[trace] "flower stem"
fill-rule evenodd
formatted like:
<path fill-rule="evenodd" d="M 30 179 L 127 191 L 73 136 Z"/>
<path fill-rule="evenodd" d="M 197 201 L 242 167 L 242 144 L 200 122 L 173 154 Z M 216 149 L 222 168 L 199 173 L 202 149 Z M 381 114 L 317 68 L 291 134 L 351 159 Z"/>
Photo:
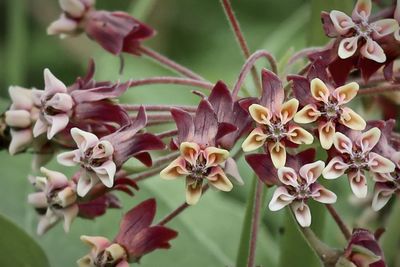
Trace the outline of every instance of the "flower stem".
<path fill-rule="evenodd" d="M 162 55 L 158 53 L 150 48 L 142 46 L 138 47 L 138 51 L 151 58 L 155 61 L 168 68 L 182 75 L 192 79 L 199 80 L 205 80 L 203 77 L 195 73 L 189 69 Z"/>
<path fill-rule="evenodd" d="M 262 182 L 258 179 L 257 178 L 256 185 L 256 192 L 254 198 L 253 209 L 252 218 L 251 229 L 251 233 L 249 245 L 249 253 L 247 261 L 247 267 L 254 267 L 255 263 L 256 247 L 258 232 L 260 220 L 260 213 L 262 201 L 263 186 Z"/>
<path fill-rule="evenodd" d="M 237 41 L 242 51 L 244 57 L 247 59 L 250 57 L 250 51 L 246 41 L 240 27 L 240 25 L 235 15 L 231 5 L 230 0 L 221 0 L 221 3 L 225 12 L 227 18 L 231 26 Z M 258 78 L 258 76 L 257 69 L 253 66 L 252 65 L 251 72 L 255 86 L 259 89 L 260 93 L 261 91 L 261 84 Z"/>
<path fill-rule="evenodd" d="M 232 94 L 234 98 L 237 98 L 237 96 L 242 85 L 246 77 L 249 72 L 254 66 L 255 62 L 259 59 L 263 57 L 267 59 L 271 66 L 272 71 L 277 74 L 277 63 L 274 57 L 268 51 L 264 50 L 259 50 L 254 53 L 247 59 L 240 72 L 237 80 L 234 86 Z"/>
<path fill-rule="evenodd" d="M 380 94 L 388 92 L 399 91 L 400 91 L 400 86 L 399 84 L 395 84 L 393 85 L 389 85 L 381 86 L 366 88 L 359 90 L 358 95 L 363 95 Z"/>
<path fill-rule="evenodd" d="M 338 260 L 341 255 L 341 252 L 330 247 L 320 240 L 315 234 L 313 230 L 309 227 L 301 227 L 297 222 L 298 229 L 302 234 L 304 238 L 310 247 L 320 259 L 323 263 L 325 267 L 334 267 Z M 292 218 L 295 220 L 294 214 L 291 208 L 289 206 L 290 212 L 291 210 Z"/>
<path fill-rule="evenodd" d="M 156 134 L 156 136 L 160 138 L 160 139 L 170 137 L 177 135 L 178 132 L 175 128 L 174 130 L 170 130 Z"/>
<path fill-rule="evenodd" d="M 337 212 L 335 208 L 331 204 L 327 204 L 324 206 L 326 206 L 329 212 L 336 223 L 340 229 L 347 241 L 348 240 L 349 240 L 351 236 L 351 233 L 349 229 L 340 216 Z"/>
<path fill-rule="evenodd" d="M 162 219 L 158 224 L 159 225 L 164 225 L 171 221 L 174 218 L 181 213 L 187 208 L 191 206 L 185 202 L 184 202 L 169 214 Z M 209 186 L 207 184 L 203 186 L 202 190 L 202 194 L 204 194 L 209 188 Z"/>
<path fill-rule="evenodd" d="M 144 85 L 155 84 L 173 84 L 189 86 L 200 87 L 199 88 L 211 90 L 213 88 L 213 84 L 212 84 L 208 82 L 196 79 L 191 78 L 187 78 L 171 77 L 165 76 L 167 77 L 154 77 L 135 80 L 130 81 L 130 88 Z"/>
<path fill-rule="evenodd" d="M 142 106 L 147 110 L 145 111 L 170 111 L 172 107 L 173 108 L 179 108 L 186 111 L 191 112 L 195 112 L 197 109 L 197 107 L 193 106 L 170 105 L 137 105 L 124 104 L 120 104 L 120 108 L 121 107 L 127 111 L 138 111 L 140 108 Z"/>

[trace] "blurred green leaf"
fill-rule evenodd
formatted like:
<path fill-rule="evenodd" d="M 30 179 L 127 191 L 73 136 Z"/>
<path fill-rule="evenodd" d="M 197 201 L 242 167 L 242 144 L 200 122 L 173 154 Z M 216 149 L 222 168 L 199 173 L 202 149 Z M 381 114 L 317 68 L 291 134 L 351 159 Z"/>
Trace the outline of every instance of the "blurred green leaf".
<path fill-rule="evenodd" d="M 385 229 L 386 230 L 382 237 L 382 242 L 381 242 L 387 263 L 388 266 L 395 266 L 393 261 L 397 257 L 399 252 L 400 236 L 400 229 L 399 225 L 400 219 L 400 202 L 397 198 L 391 210 L 391 213 L 388 219 Z"/>
<path fill-rule="evenodd" d="M 1 249 L 0 258 L 0 266 L 9 266 L 32 267 L 46 267 L 50 266 L 45 254 L 38 244 L 25 232 L 3 216 L 0 214 L 0 251 Z"/>

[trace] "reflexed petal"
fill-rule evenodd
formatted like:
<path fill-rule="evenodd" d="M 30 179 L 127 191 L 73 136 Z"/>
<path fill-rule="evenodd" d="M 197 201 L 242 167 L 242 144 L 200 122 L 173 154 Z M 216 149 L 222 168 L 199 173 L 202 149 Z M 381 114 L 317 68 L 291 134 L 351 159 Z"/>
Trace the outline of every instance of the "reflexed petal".
<path fill-rule="evenodd" d="M 281 143 L 281 142 L 278 142 L 274 143 L 270 143 L 268 144 L 268 148 L 271 158 L 272 161 L 275 167 L 278 168 L 285 166 L 286 160 L 286 150 L 284 144 Z"/>
<path fill-rule="evenodd" d="M 214 147 L 209 147 L 204 150 L 204 156 L 206 159 L 206 165 L 207 167 L 214 166 L 221 164 L 229 157 L 229 151 L 227 151 L 227 150 Z"/>
<path fill-rule="evenodd" d="M 35 138 L 44 133 L 47 131 L 48 125 L 47 123 L 42 120 L 44 119 L 39 118 L 36 122 L 33 129 L 33 135 Z"/>
<path fill-rule="evenodd" d="M 255 128 L 244 141 L 242 145 L 242 147 L 243 151 L 247 152 L 255 150 L 264 145 L 265 141 L 266 140 L 268 136 L 265 134 L 261 128 Z"/>
<path fill-rule="evenodd" d="M 318 100 L 316 101 L 327 102 L 330 95 L 330 92 L 328 88 L 323 81 L 317 78 L 313 78 L 315 79 L 311 80 L 310 87 L 311 93 L 314 99 Z"/>
<path fill-rule="evenodd" d="M 61 165 L 68 166 L 73 166 L 77 165 L 80 161 L 79 155 L 80 155 L 79 150 L 73 150 L 75 151 L 70 151 L 62 153 L 57 156 L 57 160 Z"/>
<path fill-rule="evenodd" d="M 338 55 L 341 59 L 345 59 L 349 58 L 354 55 L 358 47 L 358 41 L 359 37 L 357 36 L 353 37 L 345 38 L 340 42 L 338 50 Z"/>
<path fill-rule="evenodd" d="M 202 194 L 202 185 L 197 183 L 192 179 L 189 177 L 187 177 L 186 180 L 186 203 L 190 205 L 195 205 L 199 200 Z"/>
<path fill-rule="evenodd" d="M 47 34 L 50 35 L 58 35 L 56 34 L 66 35 L 73 34 L 77 29 L 78 23 L 74 20 L 68 19 L 65 15 L 61 15 L 59 19 L 55 21 L 54 21 L 48 26 L 47 30 Z"/>
<path fill-rule="evenodd" d="M 85 6 L 82 1 L 78 0 L 59 0 L 59 3 L 63 11 L 67 12 L 67 13 L 73 17 L 75 17 L 79 18 L 85 11 Z"/>
<path fill-rule="evenodd" d="M 229 179 L 234 181 L 235 182 L 240 185 L 244 185 L 244 183 L 243 179 L 240 174 L 236 161 L 231 157 L 229 157 L 225 162 L 223 165 L 223 169 L 225 173 L 228 177 Z"/>
<path fill-rule="evenodd" d="M 384 51 L 380 45 L 376 42 L 371 39 L 367 39 L 367 42 L 361 47 L 360 52 L 365 58 L 372 60 L 378 63 L 384 63 L 386 60 L 386 56 Z"/>
<path fill-rule="evenodd" d="M 107 238 L 99 236 L 89 236 L 84 235 L 80 236 L 81 241 L 87 245 L 92 249 L 94 250 L 95 254 L 96 254 L 102 251 L 108 247 L 111 243 Z"/>
<path fill-rule="evenodd" d="M 298 176 L 294 169 L 293 169 L 289 167 L 282 167 L 278 169 L 278 176 L 279 180 L 285 185 L 288 185 L 296 188 L 299 186 L 298 181 Z"/>
<path fill-rule="evenodd" d="M 65 129 L 69 122 L 69 116 L 66 114 L 56 114 L 58 115 L 50 116 L 49 117 L 50 121 L 51 119 L 51 126 L 47 128 L 47 137 L 49 140 L 51 139 L 58 133 L 64 129 Z"/>
<path fill-rule="evenodd" d="M 372 38 L 376 40 L 381 38 L 385 36 L 393 33 L 399 29 L 399 23 L 394 19 L 381 19 L 383 20 L 379 20 L 370 24 L 370 26 L 374 28 L 375 31 L 372 32 Z"/>
<path fill-rule="evenodd" d="M 101 166 L 97 167 L 93 167 L 92 165 L 92 169 L 96 174 L 100 180 L 105 186 L 110 188 L 112 187 L 114 183 L 114 179 L 116 171 L 116 164 L 111 160 L 104 162 Z"/>
<path fill-rule="evenodd" d="M 44 73 L 45 88 L 44 90 L 46 95 L 53 95 L 57 93 L 66 93 L 67 91 L 65 84 L 58 79 L 51 73 L 49 69 L 45 68 Z"/>
<path fill-rule="evenodd" d="M 84 170 L 82 170 L 77 184 L 77 193 L 80 197 L 84 197 L 97 182 L 98 181 L 98 177 L 92 172 Z"/>
<path fill-rule="evenodd" d="M 350 102 L 357 94 L 359 89 L 359 85 L 355 82 L 352 82 L 345 85 L 339 87 L 335 89 L 336 98 L 341 106 L 342 103 L 343 104 Z"/>
<path fill-rule="evenodd" d="M 41 167 L 40 170 L 41 173 L 45 175 L 48 180 L 49 184 L 51 184 L 51 186 L 57 188 L 64 187 L 68 185 L 68 178 L 62 173 L 57 171 L 53 171 L 46 168 L 45 167 Z"/>
<path fill-rule="evenodd" d="M 188 170 L 186 168 L 186 162 L 184 158 L 183 157 L 179 157 L 173 161 L 165 168 L 160 172 L 160 177 L 164 179 L 169 180 L 175 179 L 181 176 L 184 176 L 189 174 Z"/>
<path fill-rule="evenodd" d="M 76 204 L 67 208 L 62 211 L 64 218 L 64 223 L 63 228 L 64 226 L 64 231 L 68 233 L 70 228 L 70 226 L 78 214 L 79 210 L 79 208 L 77 204 Z"/>
<path fill-rule="evenodd" d="M 286 102 L 282 104 L 280 111 L 280 114 L 281 122 L 284 124 L 292 120 L 298 110 L 299 102 L 298 100 L 293 98 Z"/>
<path fill-rule="evenodd" d="M 312 188 L 312 198 L 316 201 L 326 204 L 331 204 L 336 202 L 337 198 L 336 194 L 319 184 L 314 184 Z"/>
<path fill-rule="evenodd" d="M 276 189 L 268 206 L 271 211 L 275 211 L 279 210 L 283 208 L 289 204 L 292 203 L 295 198 L 296 197 L 294 197 L 288 193 L 287 189 L 283 186 L 280 186 L 276 188 Z"/>
<path fill-rule="evenodd" d="M 216 188 L 222 191 L 228 192 L 232 190 L 233 186 L 232 184 L 225 174 L 223 170 L 219 167 L 213 167 L 210 172 L 210 173 L 207 178 L 209 183 L 210 184 Z"/>
<path fill-rule="evenodd" d="M 372 206 L 373 210 L 378 211 L 384 207 L 390 199 L 395 192 L 395 187 L 393 188 L 389 186 L 388 186 L 384 183 L 376 183 L 375 185 L 374 192 L 374 196 L 372 202 Z"/>
<path fill-rule="evenodd" d="M 294 201 L 291 205 L 291 207 L 298 222 L 300 226 L 305 227 L 309 227 L 311 224 L 311 213 L 309 208 L 308 205 L 300 201 Z"/>
<path fill-rule="evenodd" d="M 28 203 L 36 208 L 47 208 L 48 206 L 46 194 L 43 192 L 33 192 L 35 193 L 30 193 L 28 196 Z"/>
<path fill-rule="evenodd" d="M 372 172 L 381 173 L 390 173 L 394 171 L 396 166 L 395 165 L 392 161 L 376 153 L 372 152 L 370 152 L 369 155 L 369 159 L 368 166 Z"/>
<path fill-rule="evenodd" d="M 330 121 L 329 121 L 325 123 L 320 123 L 318 126 L 319 137 L 321 145 L 324 149 L 330 149 L 333 143 L 333 141 L 335 133 L 335 125 Z"/>
<path fill-rule="evenodd" d="M 364 130 L 366 126 L 366 123 L 364 119 L 359 115 L 351 109 L 347 107 L 343 107 L 342 109 L 342 113 L 339 120 L 341 124 L 345 125 L 346 126 L 351 129 L 356 130 Z"/>
<path fill-rule="evenodd" d="M 372 5 L 371 0 L 358 0 L 353 10 L 352 14 L 352 18 L 356 20 L 363 20 L 368 21 L 368 19 L 371 13 Z"/>
<path fill-rule="evenodd" d="M 42 235 L 46 232 L 57 223 L 61 219 L 53 213 L 51 215 L 48 211 L 50 210 L 48 209 L 46 213 L 46 215 L 40 217 L 40 219 L 37 228 L 37 233 L 38 235 Z"/>
<path fill-rule="evenodd" d="M 198 144 L 197 143 L 189 142 L 182 142 L 180 146 L 180 151 L 185 160 L 189 162 L 193 165 L 195 165 L 200 152 L 200 148 Z"/>
<path fill-rule="evenodd" d="M 299 111 L 298 111 L 294 117 L 294 121 L 297 123 L 299 123 L 304 124 L 313 122 L 317 120 L 320 116 L 321 115 L 319 111 L 316 109 L 314 105 L 310 104 L 308 104 Z"/>
<path fill-rule="evenodd" d="M 336 132 L 333 139 L 333 143 L 336 149 L 340 152 L 346 154 L 352 154 L 352 152 L 353 142 L 345 135 L 339 132 Z"/>
<path fill-rule="evenodd" d="M 97 145 L 93 147 L 92 152 L 91 158 L 93 159 L 97 159 L 106 158 L 112 156 L 114 152 L 114 148 L 110 142 L 106 140 L 102 140 L 96 144 Z"/>
<path fill-rule="evenodd" d="M 71 135 L 78 147 L 82 152 L 86 151 L 87 149 L 96 145 L 99 140 L 96 135 L 93 134 L 79 129 L 79 128 L 75 128 L 77 127 L 71 129 Z"/>
<path fill-rule="evenodd" d="M 349 32 L 350 29 L 355 26 L 355 25 L 351 18 L 346 14 L 340 11 L 335 10 L 331 11 L 329 15 L 331 19 L 335 29 L 339 35 L 344 35 Z"/>
<path fill-rule="evenodd" d="M 7 125 L 11 127 L 22 128 L 26 128 L 31 126 L 31 116 L 29 112 L 25 110 L 9 110 L 5 112 L 5 121 Z"/>
<path fill-rule="evenodd" d="M 8 90 L 10 97 L 12 101 L 12 105 L 13 109 L 18 109 L 29 110 L 33 107 L 33 103 L 32 90 L 23 88 L 18 86 L 10 86 Z"/>
<path fill-rule="evenodd" d="M 378 142 L 380 138 L 381 134 L 381 131 L 376 127 L 375 127 L 363 133 L 362 134 L 360 140 L 360 145 L 364 153 L 365 152 L 372 150 Z"/>
<path fill-rule="evenodd" d="M 252 104 L 249 108 L 249 112 L 251 116 L 257 123 L 266 125 L 270 123 L 271 115 L 272 117 L 271 112 L 269 109 L 258 104 Z"/>
<path fill-rule="evenodd" d="M 287 138 L 292 142 L 296 144 L 312 144 L 314 139 L 312 134 L 300 127 L 296 126 L 293 127 L 290 127 L 288 132 L 287 134 Z"/>
<path fill-rule="evenodd" d="M 332 158 L 323 171 L 322 174 L 325 179 L 335 179 L 343 175 L 344 175 L 345 171 L 349 168 L 349 165 L 346 164 L 340 156 L 338 156 L 333 158 Z"/>
<path fill-rule="evenodd" d="M 349 172 L 348 175 L 349 180 L 352 191 L 356 197 L 361 198 L 365 198 L 367 195 L 368 188 L 367 185 L 367 180 L 365 176 L 365 174 L 360 171 L 351 171 L 353 172 Z"/>
<path fill-rule="evenodd" d="M 321 175 L 325 167 L 325 163 L 322 161 L 320 160 L 315 162 L 307 164 L 301 167 L 299 171 L 300 176 L 302 177 L 306 180 L 308 185 L 310 185 L 314 183 Z"/>
<path fill-rule="evenodd" d="M 9 147 L 9 152 L 11 155 L 15 155 L 17 153 L 21 152 L 27 148 L 31 144 L 33 139 L 32 130 L 30 129 L 22 130 L 18 130 L 10 129 L 11 141 Z"/>
<path fill-rule="evenodd" d="M 63 93 L 56 93 L 51 99 L 46 102 L 46 105 L 50 106 L 55 109 L 61 111 L 66 112 L 70 111 L 74 104 L 72 98 L 69 94 Z"/>

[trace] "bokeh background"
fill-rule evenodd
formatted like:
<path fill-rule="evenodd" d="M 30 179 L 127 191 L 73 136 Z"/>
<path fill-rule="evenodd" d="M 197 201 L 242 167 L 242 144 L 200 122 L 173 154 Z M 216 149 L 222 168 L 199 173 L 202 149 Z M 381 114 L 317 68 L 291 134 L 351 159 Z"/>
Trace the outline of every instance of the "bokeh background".
<path fill-rule="evenodd" d="M 46 34 L 46 26 L 58 17 L 60 10 L 56 0 L 1 0 L 0 5 L 0 101 L 3 111 L 9 104 L 7 89 L 9 85 L 43 88 L 43 69 L 48 68 L 67 85 L 73 83 L 76 77 L 84 75 L 88 59 L 93 58 L 96 63 L 96 80 L 121 80 L 173 74 L 147 59 L 125 55 L 125 68 L 123 74 L 119 74 L 119 58 L 109 55 L 85 36 L 63 40 Z M 157 36 L 145 44 L 199 73 L 213 82 L 222 79 L 232 86 L 243 63 L 243 59 L 218 0 L 123 0 L 117 1 L 97 0 L 97 9 L 124 10 L 153 26 L 158 32 Z M 40 238 L 36 234 L 37 217 L 34 210 L 25 201 L 32 189 L 26 178 L 31 172 L 30 160 L 32 155 L 27 154 L 10 157 L 4 150 L 0 152 L 1 185 L 0 190 L 0 214 L 34 239 L 43 250 L 52 266 L 73 267 L 77 259 L 87 253 L 87 248 L 79 240 L 80 234 L 105 236 L 111 238 L 115 236 L 122 213 L 148 197 L 156 197 L 158 204 L 157 218 L 163 217 L 184 201 L 184 184 L 179 182 L 165 182 L 156 176 L 141 183 L 140 190 L 134 198 L 119 195 L 124 205 L 124 210 L 109 210 L 106 215 L 93 221 L 76 218 L 69 234 L 65 234 L 60 224 Z M 246 183 L 244 187 L 237 187 L 229 194 L 213 191 L 206 194 L 197 206 L 191 207 L 168 225 L 179 232 L 178 238 L 172 241 L 172 248 L 168 250 L 159 250 L 143 258 L 140 266 L 234 266 L 246 207 L 247 196 L 253 175 L 245 163 L 241 160 L 240 171 Z M 326 42 L 319 19 L 319 11 L 333 8 L 350 11 L 354 3 L 350 0 L 288 0 L 284 1 L 266 0 L 233 0 L 232 3 L 252 51 L 265 48 L 275 54 L 282 69 L 288 57 L 298 50 L 307 46 L 318 46 Z M 297 232 L 295 224 L 285 211 L 272 213 L 266 208 L 272 192 L 267 192 L 263 206 L 263 220 L 259 235 L 257 251 L 257 264 L 262 266 L 301 267 L 319 266 L 317 259 Z M 119 101 L 127 103 L 145 103 L 194 104 L 199 99 L 190 93 L 191 88 L 157 85 L 130 89 Z M 351 225 L 376 227 L 380 219 L 392 224 L 396 222 L 392 217 L 379 219 L 360 203 L 352 204 L 346 179 L 339 179 L 326 185 L 339 194 L 338 210 Z M 19 260 L 25 257 L 40 257 L 33 245 L 15 237 L 21 235 L 17 228 L 0 227 L 0 263 L 15 259 L 15 264 L 2 266 L 23 266 Z M 331 219 L 319 205 L 313 205 L 313 229 L 330 245 L 344 247 L 345 241 Z M 392 260 L 397 253 L 391 246 L 394 238 L 386 238 L 384 246 Z M 64 168 L 52 161 L 48 167 L 72 175 L 73 169 Z M 3 249 L 4 244 L 12 244 L 20 249 Z M 42 266 L 32 261 L 30 266 Z M 321 152 L 320 156 L 323 160 L 327 156 Z"/>

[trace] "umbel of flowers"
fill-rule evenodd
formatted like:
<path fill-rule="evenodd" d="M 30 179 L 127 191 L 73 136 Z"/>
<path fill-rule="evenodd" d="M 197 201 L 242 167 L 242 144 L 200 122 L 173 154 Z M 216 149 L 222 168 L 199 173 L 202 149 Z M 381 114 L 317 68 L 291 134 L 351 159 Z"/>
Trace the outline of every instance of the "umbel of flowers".
<path fill-rule="evenodd" d="M 367 227 L 351 229 L 334 205 L 339 200 L 345 202 L 348 197 L 335 186 L 340 177 L 347 177 L 350 189 L 362 202 L 358 211 L 370 214 L 369 204 L 381 216 L 370 225 L 384 228 L 383 219 L 393 208 L 393 203 L 400 194 L 400 135 L 398 121 L 400 110 L 396 97 L 400 87 L 400 70 L 396 67 L 400 54 L 400 1 L 372 14 L 372 0 L 357 0 L 351 15 L 335 10 L 321 13 L 323 30 L 333 40 L 321 48 L 307 48 L 295 54 L 278 69 L 276 59 L 264 49 L 250 54 L 229 0 L 221 1 L 244 54 L 247 58 L 232 87 L 224 81 L 211 82 L 187 68 L 144 46 L 143 41 L 155 35 L 155 30 L 124 12 L 96 10 L 94 0 L 59 0 L 62 15 L 47 28 L 48 34 L 69 37 L 85 34 L 109 53 L 119 56 L 124 53 L 134 56 L 145 55 L 185 77 L 167 76 L 128 80 L 124 82 L 95 81 L 95 63 L 90 59 L 87 73 L 70 84 L 61 81 L 48 69 L 44 69 L 44 89 L 9 86 L 11 104 L 1 118 L 0 136 L 10 155 L 34 153 L 32 174 L 29 179 L 34 191 L 28 195 L 28 202 L 38 214 L 37 234 L 42 235 L 62 221 L 65 232 L 70 230 L 74 221 L 82 219 L 100 219 L 110 209 L 123 208 L 118 192 L 131 196 L 143 194 L 139 189 L 143 180 L 156 176 L 175 186 L 183 186 L 182 203 L 156 223 L 157 194 L 142 202 L 132 199 L 132 207 L 123 217 L 115 238 L 82 235 L 81 239 L 89 248 L 89 252 L 76 262 L 80 267 L 128 267 L 130 263 L 139 263 L 142 257 L 158 249 L 169 249 L 179 233 L 165 225 L 194 204 L 203 205 L 201 198 L 211 187 L 225 199 L 219 205 L 223 206 L 230 191 L 243 189 L 233 184 L 244 185 L 255 174 L 254 187 L 249 195 L 245 221 L 252 225 L 243 227 L 243 244 L 248 244 L 247 266 L 255 266 L 257 238 L 266 238 L 258 233 L 260 213 L 263 209 L 263 189 L 273 190 L 268 201 L 268 210 L 277 211 L 287 207 L 294 216 L 305 239 L 318 256 L 324 266 L 375 267 L 394 266 L 393 259 L 385 259 L 385 254 L 379 243 L 380 229 L 374 235 Z M 120 104 L 120 98 L 129 88 L 154 84 L 173 84 L 190 88 L 197 87 L 205 91 L 192 91 L 201 98 L 194 105 Z M 311 204 L 317 201 L 321 209 L 326 208 L 346 239 L 339 249 L 333 249 L 309 228 L 316 219 Z M 72 176 L 44 167 L 56 155 L 59 164 L 76 168 Z M 252 95 L 253 90 L 241 90 L 248 73 L 253 74 L 254 84 L 260 91 Z M 269 61 L 272 70 L 264 68 L 258 73 L 255 62 L 263 57 Z M 366 110 L 371 106 L 382 113 L 375 116 L 382 119 L 370 120 Z M 306 59 L 306 65 L 297 71 L 292 64 L 299 59 Z M 246 169 L 239 162 L 243 155 L 250 168 Z M 367 188 L 372 182 L 374 189 L 370 195 Z M 132 167 L 128 162 L 137 161 L 139 166 Z M 185 183 L 172 182 L 181 178 Z"/>

